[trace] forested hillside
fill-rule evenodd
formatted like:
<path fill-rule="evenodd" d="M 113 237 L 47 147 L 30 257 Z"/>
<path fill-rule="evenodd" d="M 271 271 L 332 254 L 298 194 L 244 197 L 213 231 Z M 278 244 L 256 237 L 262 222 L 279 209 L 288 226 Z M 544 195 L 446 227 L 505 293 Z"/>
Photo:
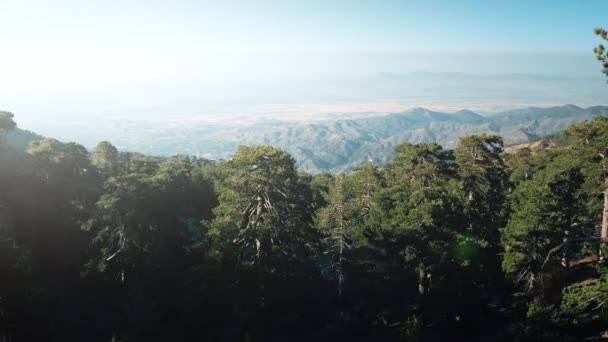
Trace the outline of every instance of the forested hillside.
<path fill-rule="evenodd" d="M 232 159 L 216 162 L 185 156 L 162 158 L 118 151 L 110 142 L 101 142 L 90 152 L 79 144 L 47 139 L 33 141 L 24 154 L 7 145 L 5 136 L 16 128 L 11 113 L 2 112 L 0 122 L 0 341 L 280 341 L 287 340 L 442 341 L 561 339 L 598 338 L 607 331 L 608 269 L 602 259 L 608 237 L 608 167 L 608 118 L 602 116 L 569 127 L 543 148 L 522 148 L 505 155 L 502 137 L 486 134 L 462 136 L 453 150 L 431 143 L 401 143 L 395 148 L 392 160 L 380 167 L 364 163 L 349 173 L 311 175 L 296 171 L 296 161 L 285 151 L 266 145 L 240 146 Z"/>
<path fill-rule="evenodd" d="M 424 108 L 414 108 L 400 112 L 387 114 L 370 113 L 346 114 L 333 118 L 301 122 L 294 121 L 287 115 L 281 120 L 246 120 L 230 117 L 219 120 L 205 121 L 205 114 L 194 118 L 177 118 L 173 121 L 150 121 L 130 119 L 118 120 L 103 120 L 87 123 L 81 127 L 80 119 L 76 126 L 62 125 L 63 131 L 70 129 L 68 136 L 81 138 L 84 145 L 92 147 L 99 141 L 95 137 L 101 134 L 121 149 L 131 150 L 153 155 L 168 156 L 175 154 L 189 154 L 216 160 L 231 158 L 239 145 L 269 145 L 286 150 L 295 158 L 298 169 L 310 173 L 352 171 L 356 166 L 371 159 L 378 167 L 392 159 L 394 148 L 401 143 L 438 143 L 447 148 L 455 148 L 461 136 L 468 134 L 495 134 L 503 137 L 505 144 L 511 144 L 533 141 L 549 134 L 555 134 L 572 124 L 591 119 L 595 116 L 608 114 L 608 106 L 598 106 L 583 108 L 573 105 L 564 105 L 544 108 L 532 107 L 496 113 L 490 116 L 467 110 L 448 112 L 435 111 Z"/>
<path fill-rule="evenodd" d="M 447 148 L 454 148 L 458 143 L 460 137 L 469 134 L 494 134 L 502 136 L 506 144 L 512 144 L 533 141 L 549 134 L 557 133 L 572 124 L 591 119 L 595 116 L 608 114 L 608 107 L 602 106 L 583 108 L 571 105 L 543 108 L 528 108 L 497 113 L 492 116 L 484 116 L 469 110 L 447 113 L 418 108 L 382 116 L 292 124 L 279 123 L 272 125 L 262 124 L 242 128 L 228 134 L 223 138 L 216 138 L 216 142 L 230 142 L 234 147 L 238 144 L 268 144 L 285 149 L 295 157 L 298 168 L 310 173 L 350 171 L 358 165 L 372 159 L 376 165 L 382 165 L 392 159 L 394 148 L 402 142 L 419 143 L 438 143 Z M 211 149 L 213 155 L 227 157 L 232 151 L 223 146 L 219 149 Z M 204 146 L 215 146 L 214 142 Z"/>

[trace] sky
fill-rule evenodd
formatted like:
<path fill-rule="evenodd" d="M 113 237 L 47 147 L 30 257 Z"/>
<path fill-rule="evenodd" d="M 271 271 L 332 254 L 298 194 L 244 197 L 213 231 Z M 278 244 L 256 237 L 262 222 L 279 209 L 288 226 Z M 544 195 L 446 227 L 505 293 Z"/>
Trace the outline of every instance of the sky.
<path fill-rule="evenodd" d="M 592 30 L 598 26 L 608 26 L 608 1 L 517 1 L 328 1 L 153 1 L 56 1 L 0 0 L 0 109 L 10 110 L 30 124 L 48 115 L 87 116 L 107 113 L 152 112 L 163 115 L 176 111 L 201 114 L 235 104 L 245 105 L 254 100 L 265 103 L 304 103 L 352 100 L 355 94 L 365 94 L 367 85 L 381 74 L 405 74 L 413 72 L 458 73 L 481 75 L 516 74 L 555 75 L 573 78 L 602 78 L 591 50 L 600 42 Z M 384 98 L 384 94 L 373 94 L 373 101 Z"/>

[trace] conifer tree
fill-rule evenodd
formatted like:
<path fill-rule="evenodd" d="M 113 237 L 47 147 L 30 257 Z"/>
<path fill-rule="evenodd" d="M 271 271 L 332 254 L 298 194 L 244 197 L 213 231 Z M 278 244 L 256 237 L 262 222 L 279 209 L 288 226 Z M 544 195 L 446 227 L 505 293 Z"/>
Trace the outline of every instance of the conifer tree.
<path fill-rule="evenodd" d="M 594 50 L 594 54 L 595 53 L 597 58 L 601 63 L 603 68 L 602 72 L 608 76 L 608 52 L 603 44 L 599 44 Z M 596 28 L 595 31 L 596 35 L 600 36 L 603 40 L 608 41 L 608 31 L 602 28 Z"/>
<path fill-rule="evenodd" d="M 490 285 L 498 285 L 500 277 L 500 265 L 499 260 L 500 244 L 500 229 L 506 225 L 506 217 L 504 207 L 508 183 L 508 177 L 505 164 L 502 158 L 503 146 L 502 138 L 492 135 L 482 134 L 462 137 L 455 150 L 456 162 L 464 199 L 464 213 L 467 223 L 466 230 L 459 237 L 458 259 L 473 273 L 468 273 L 469 278 L 473 278 L 477 284 Z"/>

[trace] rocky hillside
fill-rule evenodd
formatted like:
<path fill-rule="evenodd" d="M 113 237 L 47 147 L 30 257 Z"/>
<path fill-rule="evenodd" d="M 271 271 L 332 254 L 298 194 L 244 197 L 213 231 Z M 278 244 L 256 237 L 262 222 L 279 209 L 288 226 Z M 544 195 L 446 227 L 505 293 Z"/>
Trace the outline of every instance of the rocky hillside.
<path fill-rule="evenodd" d="M 299 168 L 310 173 L 345 171 L 370 160 L 379 165 L 391 159 L 394 146 L 406 141 L 414 143 L 427 142 L 437 142 L 447 148 L 454 148 L 460 137 L 468 134 L 489 133 L 503 136 L 506 146 L 534 141 L 549 134 L 556 133 L 575 122 L 592 119 L 595 115 L 608 115 L 608 105 L 584 108 L 573 105 L 543 108 L 533 107 L 509 111 L 487 116 L 468 110 L 446 113 L 419 108 L 381 116 L 371 113 L 367 116 L 338 118 L 321 121 L 295 122 L 272 120 L 264 120 L 251 124 L 226 120 L 205 124 L 179 125 L 157 124 L 153 122 L 121 120 L 111 127 L 99 126 L 109 140 L 120 149 L 161 156 L 180 154 L 196 155 L 211 159 L 229 158 L 239 145 L 268 144 L 288 150 L 296 160 Z M 34 133 L 19 130 L 9 135 L 9 142 L 20 149 L 25 149 L 29 141 L 41 138 Z M 100 139 L 90 134 L 74 140 L 92 148 Z"/>
<path fill-rule="evenodd" d="M 208 141 L 206 152 L 225 157 L 239 144 L 269 144 L 287 149 L 296 159 L 300 168 L 309 172 L 347 170 L 370 159 L 379 164 L 384 163 L 392 157 L 392 150 L 397 144 L 407 141 L 414 143 L 427 142 L 437 142 L 448 148 L 453 148 L 457 143 L 459 137 L 469 134 L 490 133 L 503 136 L 506 144 L 513 144 L 533 141 L 548 134 L 555 133 L 576 122 L 592 119 L 596 115 L 608 115 L 608 107 L 603 106 L 584 108 L 571 105 L 546 108 L 529 108 L 504 112 L 489 117 L 467 110 L 450 113 L 437 112 L 422 108 L 415 108 L 404 112 L 378 117 L 294 124 L 266 123 L 237 129 L 214 141 Z"/>

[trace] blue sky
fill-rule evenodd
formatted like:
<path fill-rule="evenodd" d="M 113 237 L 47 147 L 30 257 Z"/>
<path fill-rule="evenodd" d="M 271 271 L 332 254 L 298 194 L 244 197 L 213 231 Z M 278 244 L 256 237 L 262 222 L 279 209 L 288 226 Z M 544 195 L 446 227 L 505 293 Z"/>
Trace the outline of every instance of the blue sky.
<path fill-rule="evenodd" d="M 599 67 L 592 56 L 592 49 L 599 41 L 593 33 L 593 27 L 608 26 L 608 1 L 480 1 L 133 1 L 56 1 L 0 0 L 0 76 L 0 106 L 25 115 L 42 115 L 40 110 L 87 113 L 92 108 L 114 110 L 176 103 L 208 98 L 225 98 L 227 102 L 243 89 L 240 84 L 275 84 L 309 82 L 310 88 L 332 80 L 360 80 L 381 73 L 404 73 L 418 71 L 494 74 L 509 73 L 557 74 L 575 77 L 599 77 Z"/>
<path fill-rule="evenodd" d="M 485 52 L 490 51 L 579 53 L 588 49 L 595 41 L 590 32 L 595 26 L 606 24 L 608 3 L 604 1 L 522 1 L 518 0 L 504 1 L 432 1 L 192 1 L 54 1 L 2 0 L 1 5 L 3 37 L 14 43 L 29 41 L 37 43 L 52 41 L 76 49 L 93 41 L 114 47 L 138 42 L 148 49 L 152 42 L 171 43 L 170 47 L 188 50 L 190 44 L 201 44 L 206 47 L 240 51 L 245 50 L 269 51 L 290 49 L 309 51 L 446 51 Z"/>

